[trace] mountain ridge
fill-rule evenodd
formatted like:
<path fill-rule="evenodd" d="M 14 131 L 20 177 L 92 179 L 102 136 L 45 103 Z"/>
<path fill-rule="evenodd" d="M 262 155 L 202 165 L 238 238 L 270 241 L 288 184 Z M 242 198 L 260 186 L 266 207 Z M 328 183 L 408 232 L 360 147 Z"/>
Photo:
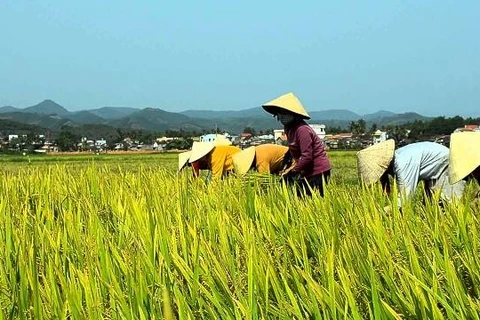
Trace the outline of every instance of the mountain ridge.
<path fill-rule="evenodd" d="M 32 113 L 39 114 L 50 115 L 48 114 L 66 115 L 70 113 L 68 110 L 63 107 L 52 100 L 48 99 L 45 100 L 33 106 L 25 108 L 26 109 L 20 109 L 21 111 L 20 112 Z"/>
<path fill-rule="evenodd" d="M 76 111 L 72 112 L 52 100 L 48 99 L 33 106 L 22 109 L 11 106 L 0 107 L 0 118 L 36 126 L 41 126 L 53 130 L 57 130 L 66 125 L 74 126 L 83 125 L 105 125 L 124 129 L 143 130 L 161 132 L 168 130 L 206 132 L 216 129 L 225 130 L 234 133 L 241 133 L 245 127 L 250 127 L 258 130 L 268 130 L 282 127 L 274 118 L 260 107 L 249 108 L 242 110 L 226 110 L 222 111 L 206 110 L 187 110 L 180 112 L 172 112 L 157 108 L 109 107 Z M 378 125 L 399 124 L 410 121 L 431 119 L 414 112 L 409 112 L 400 114 L 384 110 L 380 110 L 374 113 L 361 115 L 346 109 L 329 109 L 318 111 L 310 111 L 311 118 L 310 123 L 322 123 L 331 127 L 347 128 L 351 122 L 363 119 L 369 124 L 375 123 Z"/>

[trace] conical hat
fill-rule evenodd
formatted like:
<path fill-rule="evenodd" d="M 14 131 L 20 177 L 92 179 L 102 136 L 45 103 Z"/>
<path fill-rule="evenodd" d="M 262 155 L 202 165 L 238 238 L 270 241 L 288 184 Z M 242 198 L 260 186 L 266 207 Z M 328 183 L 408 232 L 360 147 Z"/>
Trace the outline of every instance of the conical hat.
<path fill-rule="evenodd" d="M 294 94 L 290 92 L 266 103 L 261 106 L 269 113 L 275 115 L 278 113 L 279 109 L 283 109 L 291 112 L 301 116 L 306 119 L 310 119 L 309 115 L 299 100 Z"/>
<path fill-rule="evenodd" d="M 189 163 L 192 163 L 200 159 L 206 155 L 211 151 L 212 151 L 214 147 L 214 143 L 210 142 L 194 142 L 192 146 L 191 157 L 190 155 Z"/>
<path fill-rule="evenodd" d="M 450 150 L 449 173 L 450 183 L 453 184 L 463 179 L 473 171 L 480 165 L 480 132 L 459 132 L 451 134 L 450 145 Z"/>
<path fill-rule="evenodd" d="M 191 151 L 186 151 L 188 152 L 183 152 L 179 154 L 178 155 L 178 171 L 182 170 L 187 163 L 192 153 Z"/>
<path fill-rule="evenodd" d="M 372 184 L 380 180 L 381 176 L 386 172 L 394 156 L 395 142 L 392 138 L 383 142 L 374 145 L 357 152 L 357 164 L 359 176 L 367 185 Z"/>
<path fill-rule="evenodd" d="M 242 175 L 246 173 L 250 168 L 253 162 L 255 155 L 255 146 L 253 146 L 236 153 L 232 156 L 235 171 L 237 174 Z"/>
<path fill-rule="evenodd" d="M 223 135 L 219 135 L 221 134 L 217 135 L 214 142 L 213 142 L 215 146 L 230 145 L 233 143 Z"/>

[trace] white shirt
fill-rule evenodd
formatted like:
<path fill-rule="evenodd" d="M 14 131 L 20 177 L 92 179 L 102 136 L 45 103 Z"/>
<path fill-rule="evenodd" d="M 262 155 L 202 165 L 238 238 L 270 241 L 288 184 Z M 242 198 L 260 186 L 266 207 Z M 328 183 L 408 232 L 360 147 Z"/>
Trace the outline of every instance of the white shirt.
<path fill-rule="evenodd" d="M 395 151 L 394 160 L 394 170 L 396 177 L 398 189 L 401 192 L 407 197 L 413 195 L 420 181 L 426 181 L 426 188 L 430 188 L 433 192 L 436 189 L 441 190 L 443 196 L 449 200 L 454 196 L 460 197 L 463 193 L 464 187 L 464 182 L 458 183 L 454 185 L 450 185 L 448 181 L 449 153 L 449 149 L 442 145 L 432 142 L 417 142 L 400 148 Z"/>

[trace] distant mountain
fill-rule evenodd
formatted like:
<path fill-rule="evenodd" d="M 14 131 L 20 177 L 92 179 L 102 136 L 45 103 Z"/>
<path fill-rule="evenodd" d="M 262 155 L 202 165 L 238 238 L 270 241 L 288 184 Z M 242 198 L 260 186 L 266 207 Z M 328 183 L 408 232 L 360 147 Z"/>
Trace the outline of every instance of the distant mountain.
<path fill-rule="evenodd" d="M 159 133 L 168 130 L 178 130 L 202 132 L 210 132 L 215 129 L 225 130 L 233 134 L 241 133 L 245 127 L 252 127 L 258 132 L 282 127 L 278 121 L 260 107 L 236 111 L 187 110 L 180 113 L 170 112 L 156 108 L 150 108 L 140 109 L 124 107 L 106 107 L 97 109 L 74 112 L 70 112 L 63 107 L 51 100 L 46 100 L 36 105 L 24 109 L 20 109 L 10 106 L 0 108 L 0 119 L 11 121 L 33 126 L 42 127 L 52 130 L 59 130 L 64 126 L 68 126 L 79 132 L 85 128 L 92 128 L 100 134 L 114 131 L 115 128 L 150 131 Z M 398 114 L 383 110 L 362 116 L 348 110 L 340 109 L 330 109 L 319 111 L 310 111 L 311 119 L 308 123 L 319 123 L 327 125 L 327 132 L 329 127 L 338 127 L 347 129 L 352 121 L 356 121 L 363 118 L 369 126 L 375 123 L 379 126 L 397 125 L 418 120 L 427 120 L 431 119 L 413 112 Z"/>
<path fill-rule="evenodd" d="M 328 127 L 333 127 L 348 128 L 351 122 L 362 119 L 366 121 L 367 126 L 370 126 L 374 123 L 382 126 L 395 125 L 399 125 L 417 120 L 429 120 L 429 118 L 413 112 L 398 114 L 393 112 L 382 110 L 371 114 L 367 114 L 362 116 L 347 110 L 325 110 L 320 113 L 318 112 L 309 112 L 313 119 L 309 122 L 322 123 L 326 125 L 328 132 Z M 317 115 L 321 114 L 325 117 L 321 120 Z"/>
<path fill-rule="evenodd" d="M 103 108 L 88 110 L 91 113 L 101 118 L 109 120 L 120 119 L 127 116 L 139 111 L 141 109 L 126 107 L 103 107 Z"/>
<path fill-rule="evenodd" d="M 226 130 L 231 133 L 234 134 L 243 132 L 243 129 L 247 127 L 254 128 L 257 132 L 262 131 L 266 131 L 270 129 L 279 129 L 283 126 L 271 116 L 267 115 L 267 117 L 252 117 L 234 118 L 230 118 L 220 119 L 209 125 L 208 129 L 217 127 L 221 129 Z"/>
<path fill-rule="evenodd" d="M 87 111 L 80 111 L 68 114 L 65 117 L 77 123 L 86 124 L 102 124 L 107 123 L 105 119 L 93 113 L 89 110 L 85 110 Z"/>
<path fill-rule="evenodd" d="M 118 128 L 102 124 L 84 124 L 80 125 L 76 124 L 74 125 L 70 125 L 64 128 L 72 133 L 77 136 L 86 137 L 93 139 L 98 139 L 103 138 L 108 140 L 106 141 L 111 141 L 118 138 Z"/>
<path fill-rule="evenodd" d="M 3 106 L 5 107 L 0 107 L 0 113 L 15 112 L 19 111 L 21 109 L 16 108 L 12 106 Z"/>
<path fill-rule="evenodd" d="M 64 125 L 72 123 L 70 119 L 62 117 L 58 115 L 46 115 L 30 113 L 22 112 L 16 112 L 12 113 L 4 113 L 0 114 L 0 119 L 8 120 L 25 124 L 36 126 L 38 126 L 52 130 L 58 130 Z"/>
<path fill-rule="evenodd" d="M 334 128 L 340 128 L 345 129 L 345 130 L 349 128 L 351 122 L 355 120 L 350 121 L 344 120 L 319 120 L 311 119 L 313 120 L 309 120 L 308 123 L 315 124 L 323 124 L 327 127 L 326 128 L 327 133 L 328 132 L 330 128 L 336 127 Z"/>
<path fill-rule="evenodd" d="M 69 111 L 55 102 L 47 99 L 40 103 L 36 105 L 23 109 L 22 112 L 50 115 L 53 114 L 60 115 L 60 116 L 69 114 Z"/>
<path fill-rule="evenodd" d="M 6 119 L 1 119 L 0 117 L 0 135 L 6 135 L 14 133 L 17 134 L 31 134 L 29 133 L 41 134 L 45 132 L 45 128 L 39 126 L 31 125 Z"/>
<path fill-rule="evenodd" d="M 252 117 L 267 118 L 272 118 L 272 116 L 266 112 L 263 108 L 259 107 L 247 109 L 236 111 L 222 111 L 200 110 L 187 110 L 179 113 L 192 117 L 211 119 L 244 118 Z M 311 118 L 319 121 L 330 120 L 336 120 L 349 121 L 356 120 L 360 119 L 360 115 L 353 112 L 347 110 L 335 109 L 328 109 L 330 110 L 317 111 L 313 111 L 309 112 Z"/>
<path fill-rule="evenodd" d="M 375 113 L 363 115 L 362 117 L 365 121 L 376 120 L 384 118 L 393 117 L 397 114 L 389 111 L 381 110 L 376 112 Z"/>
<path fill-rule="evenodd" d="M 395 115 L 388 117 L 382 118 L 380 123 L 383 125 L 399 125 L 410 122 L 414 122 L 416 120 L 420 120 L 424 121 L 433 119 L 430 117 L 426 117 L 414 112 L 406 112 L 408 113 L 396 114 Z"/>
<path fill-rule="evenodd" d="M 205 127 L 203 125 L 205 122 L 204 118 L 198 121 L 192 121 L 192 118 L 181 114 L 169 112 L 160 109 L 150 108 L 145 108 L 120 119 L 109 121 L 108 124 L 116 127 L 134 129 L 147 130 L 159 132 L 167 130 L 200 130 Z"/>
<path fill-rule="evenodd" d="M 224 130 L 233 133 L 241 133 L 245 127 L 257 128 L 257 131 L 278 128 L 282 127 L 274 118 L 264 112 L 264 117 L 249 116 L 239 117 L 238 113 L 234 112 L 235 116 L 231 117 L 227 117 L 223 114 L 214 112 L 217 116 L 208 118 L 188 116 L 181 114 L 169 112 L 160 109 L 148 108 L 118 120 L 109 121 L 108 124 L 114 126 L 122 128 L 150 130 L 158 132 L 169 130 L 176 130 L 195 131 L 200 132 L 205 131 L 209 132 L 215 129 Z M 250 109 L 246 114 L 252 114 Z"/>

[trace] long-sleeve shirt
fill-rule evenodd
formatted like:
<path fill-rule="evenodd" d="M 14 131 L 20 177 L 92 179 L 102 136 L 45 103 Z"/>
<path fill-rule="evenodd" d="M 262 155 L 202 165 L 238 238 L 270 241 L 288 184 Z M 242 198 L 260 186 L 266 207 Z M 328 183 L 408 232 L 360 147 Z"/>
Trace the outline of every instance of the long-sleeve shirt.
<path fill-rule="evenodd" d="M 263 144 L 255 147 L 256 170 L 260 173 L 279 173 L 283 169 L 282 166 L 284 157 L 288 150 L 288 147 L 274 144 Z"/>
<path fill-rule="evenodd" d="M 448 182 L 449 148 L 434 142 L 418 142 L 400 148 L 395 151 L 394 160 L 394 171 L 399 191 L 403 193 L 406 197 L 411 196 L 415 191 L 420 181 L 426 181 L 426 188 L 433 189 L 440 189 L 445 196 L 450 199 L 454 195 L 459 197 L 463 193 L 464 183 L 458 183 L 452 186 Z"/>
<path fill-rule="evenodd" d="M 294 160 L 296 160 L 296 165 L 293 170 L 301 174 L 301 176 L 308 178 L 325 172 L 331 169 L 331 167 L 324 144 L 311 127 L 305 122 L 302 120 L 290 125 L 284 127 L 287 137 L 289 150 Z"/>
<path fill-rule="evenodd" d="M 201 169 L 207 169 L 211 170 L 213 178 L 221 178 L 223 174 L 234 169 L 232 155 L 242 150 L 237 147 L 233 146 L 216 146 L 204 159 L 200 159 L 197 163 L 191 163 L 194 170 L 194 176 L 198 176 L 198 171 Z"/>

